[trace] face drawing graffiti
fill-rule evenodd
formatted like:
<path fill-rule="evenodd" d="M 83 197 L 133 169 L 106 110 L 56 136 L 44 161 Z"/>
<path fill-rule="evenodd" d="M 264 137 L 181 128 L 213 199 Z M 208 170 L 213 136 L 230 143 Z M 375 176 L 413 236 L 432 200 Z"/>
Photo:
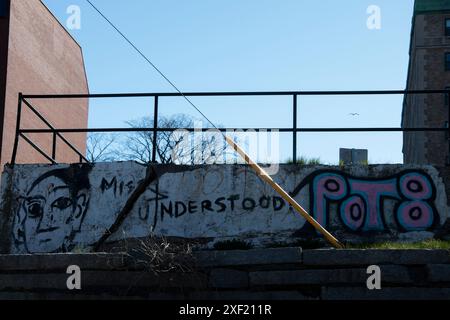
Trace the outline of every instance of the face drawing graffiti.
<path fill-rule="evenodd" d="M 16 244 L 23 246 L 28 253 L 38 253 L 67 252 L 74 248 L 73 242 L 75 235 L 79 232 L 88 207 L 90 186 L 88 176 L 88 170 L 78 167 L 51 171 L 38 178 L 30 187 L 26 193 L 20 200 L 20 205 L 15 220 L 13 231 Z"/>

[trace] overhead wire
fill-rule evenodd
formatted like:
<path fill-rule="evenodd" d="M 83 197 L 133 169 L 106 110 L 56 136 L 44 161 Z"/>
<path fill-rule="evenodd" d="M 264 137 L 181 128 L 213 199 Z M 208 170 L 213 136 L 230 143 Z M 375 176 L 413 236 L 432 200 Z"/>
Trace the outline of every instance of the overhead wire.
<path fill-rule="evenodd" d="M 113 23 L 102 11 L 89 0 L 85 1 L 118 33 L 138 54 L 159 74 L 164 80 L 184 98 L 187 102 L 190 105 L 209 123 L 212 127 L 216 129 L 225 137 L 223 133 L 190 99 L 176 86 L 174 82 L 169 79 L 151 60 Z"/>
<path fill-rule="evenodd" d="M 320 232 L 324 235 L 327 240 L 337 248 L 343 248 L 344 246 L 332 235 L 324 228 L 285 191 L 255 162 L 230 138 L 228 137 L 220 130 L 174 83 L 141 51 L 118 27 L 89 0 L 85 0 L 92 8 L 100 14 L 107 23 L 117 31 L 126 42 L 130 44 L 139 55 L 155 70 L 196 110 L 216 129 L 220 132 L 223 137 L 234 150 L 241 155 L 250 166 L 259 174 L 262 179 L 271 185 L 274 190 L 278 193 L 287 201 L 309 222 Z"/>

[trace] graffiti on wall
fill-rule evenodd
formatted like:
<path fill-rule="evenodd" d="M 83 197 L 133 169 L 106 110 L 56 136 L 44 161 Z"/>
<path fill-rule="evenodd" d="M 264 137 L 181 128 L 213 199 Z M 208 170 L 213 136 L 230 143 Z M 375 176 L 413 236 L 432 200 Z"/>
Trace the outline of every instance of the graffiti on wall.
<path fill-rule="evenodd" d="M 80 230 L 88 208 L 90 194 L 89 167 L 72 166 L 68 169 L 58 169 L 47 172 L 34 181 L 24 195 L 19 196 L 19 208 L 14 218 L 13 233 L 13 238 L 16 246 L 23 246 L 28 253 L 42 252 L 64 252 L 71 251 L 74 246 L 73 239 Z"/>
<path fill-rule="evenodd" d="M 143 193 L 136 196 L 136 191 L 142 183 L 142 168 L 138 168 L 135 175 L 109 176 L 89 165 L 81 166 L 74 165 L 67 168 L 54 169 L 42 174 L 24 187 L 16 197 L 17 202 L 12 229 L 12 237 L 16 252 L 38 253 L 45 252 L 71 252 L 77 245 L 77 238 L 84 238 L 83 230 L 93 230 L 97 239 L 91 239 L 93 243 L 104 236 L 105 231 L 117 230 L 129 217 L 128 228 L 140 225 L 142 230 L 158 230 L 177 227 L 181 235 L 187 230 L 191 236 L 200 234 L 212 224 L 219 231 L 210 231 L 209 236 L 217 233 L 221 235 L 237 229 L 241 230 L 242 224 L 249 223 L 262 231 L 292 228 L 293 224 L 305 225 L 303 219 L 293 213 L 289 205 L 259 179 L 249 182 L 241 175 L 218 180 L 213 192 L 203 193 L 176 182 L 191 176 L 191 171 L 176 173 L 163 173 L 158 180 L 146 185 Z M 296 187 L 291 193 L 321 224 L 333 230 L 340 229 L 360 236 L 374 232 L 389 232 L 393 227 L 397 232 L 432 231 L 441 221 L 436 205 L 437 189 L 429 174 L 422 170 L 406 170 L 394 175 L 375 178 L 356 177 L 337 170 L 319 170 L 294 182 L 295 175 L 287 177 L 285 181 Z M 196 176 L 200 185 L 204 178 L 203 171 Z M 119 216 L 127 205 L 126 217 Z M 233 184 L 227 184 L 227 179 L 233 179 Z"/>
<path fill-rule="evenodd" d="M 282 198 L 277 196 L 261 195 L 256 198 L 250 197 L 244 197 L 239 194 L 234 194 L 227 196 L 223 196 L 210 200 L 172 200 L 169 196 L 152 189 L 150 190 L 155 193 L 155 197 L 147 200 L 143 205 L 138 208 L 139 216 L 141 220 L 147 220 L 153 216 L 153 229 L 159 224 L 164 223 L 165 219 L 176 219 L 197 214 L 223 214 L 241 212 L 251 213 L 258 209 L 260 212 L 267 211 L 275 213 L 279 212 L 288 205 Z"/>
<path fill-rule="evenodd" d="M 363 232 L 376 231 L 383 231 L 387 229 L 385 220 L 386 216 L 385 204 L 388 199 L 394 200 L 395 204 L 393 211 L 399 230 L 404 231 L 423 231 L 430 230 L 439 219 L 437 210 L 435 206 L 436 189 L 430 176 L 423 171 L 409 170 L 390 177 L 378 179 L 358 178 L 339 171 L 327 170 L 315 172 L 305 179 L 293 193 L 295 195 L 307 184 L 309 185 L 310 203 L 310 210 L 317 221 L 325 226 L 329 225 L 331 208 L 332 203 L 337 205 L 337 214 L 345 228 L 350 231 L 359 231 Z"/>

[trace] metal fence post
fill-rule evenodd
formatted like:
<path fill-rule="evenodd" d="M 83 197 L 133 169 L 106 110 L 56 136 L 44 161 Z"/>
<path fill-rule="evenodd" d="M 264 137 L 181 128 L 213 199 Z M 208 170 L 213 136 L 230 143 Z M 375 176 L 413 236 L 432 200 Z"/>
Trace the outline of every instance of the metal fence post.
<path fill-rule="evenodd" d="M 16 162 L 16 159 L 20 134 L 21 117 L 22 109 L 22 104 L 23 96 L 22 92 L 19 92 L 18 99 L 18 106 L 17 113 L 16 128 L 15 139 L 13 149 L 11 163 L 13 166 Z"/>
<path fill-rule="evenodd" d="M 297 162 L 297 114 L 298 110 L 297 108 L 298 98 L 297 94 L 296 93 L 293 97 L 293 163 L 296 164 Z"/>
<path fill-rule="evenodd" d="M 156 131 L 158 127 L 158 119 L 159 97 L 157 96 L 155 96 L 154 101 L 154 122 L 153 129 L 154 129 L 153 133 L 153 137 L 152 162 L 155 163 L 156 163 L 157 148 L 157 131 Z"/>
<path fill-rule="evenodd" d="M 53 132 L 52 149 L 52 157 L 55 161 L 56 159 L 56 151 L 57 135 L 55 131 Z"/>

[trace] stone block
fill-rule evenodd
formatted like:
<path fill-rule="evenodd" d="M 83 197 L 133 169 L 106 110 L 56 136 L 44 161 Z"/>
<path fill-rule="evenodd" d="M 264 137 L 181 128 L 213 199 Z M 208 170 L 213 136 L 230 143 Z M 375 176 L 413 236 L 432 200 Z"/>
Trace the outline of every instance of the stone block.
<path fill-rule="evenodd" d="M 427 265 L 428 276 L 428 280 L 432 282 L 450 282 L 450 264 L 438 264 L 436 265 Z"/>
<path fill-rule="evenodd" d="M 209 287 L 214 288 L 228 289 L 247 288 L 249 284 L 248 274 L 247 272 L 228 269 L 214 269 L 210 271 L 209 282 Z"/>
<path fill-rule="evenodd" d="M 4 272 L 13 271 L 54 271 L 65 270 L 71 265 L 77 265 L 83 270 L 108 270 L 121 269 L 127 267 L 128 261 L 126 255 L 122 254 L 95 253 L 91 254 L 73 254 L 67 253 L 65 254 L 46 254 L 24 255 L 0 255 L 0 270 Z"/>
<path fill-rule="evenodd" d="M 305 250 L 303 253 L 303 263 L 307 266 L 350 266 L 363 265 L 368 266 L 373 264 L 377 265 L 384 264 L 417 265 L 434 264 L 441 264 L 450 263 L 450 252 L 447 250 L 342 250 L 327 249 L 323 250 Z"/>
<path fill-rule="evenodd" d="M 235 266 L 285 264 L 298 264 L 302 263 L 302 248 L 271 248 L 269 249 L 239 250 L 227 251 L 204 251 L 196 252 L 195 255 L 198 266 L 203 267 Z"/>
<path fill-rule="evenodd" d="M 418 287 L 404 288 L 383 288 L 380 290 L 368 290 L 367 288 L 359 287 L 326 287 L 322 289 L 322 294 L 321 296 L 322 300 L 382 300 L 386 301 L 397 300 L 450 300 L 450 288 L 422 288 Z"/>
<path fill-rule="evenodd" d="M 352 269 L 325 269 L 319 270 L 313 269 L 286 271 L 276 271 L 250 272 L 250 284 L 253 286 L 272 286 L 281 285 L 286 286 L 293 285 L 313 285 L 334 284 L 344 285 L 351 284 L 357 284 L 364 285 L 369 277 L 365 268 L 356 268 Z M 395 266 L 380 266 L 381 270 L 381 277 L 382 283 L 411 284 L 414 282 L 409 273 L 407 267 Z"/>

